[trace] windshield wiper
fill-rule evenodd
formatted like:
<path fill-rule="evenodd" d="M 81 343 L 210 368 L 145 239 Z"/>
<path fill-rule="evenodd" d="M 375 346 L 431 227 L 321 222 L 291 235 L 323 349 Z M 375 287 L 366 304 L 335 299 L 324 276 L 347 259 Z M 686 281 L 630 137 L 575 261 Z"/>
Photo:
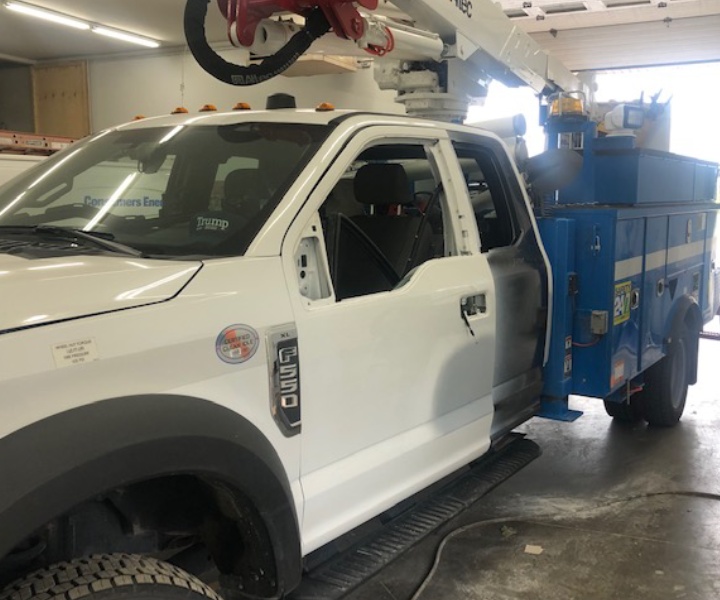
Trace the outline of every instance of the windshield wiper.
<path fill-rule="evenodd" d="M 117 253 L 127 254 L 133 256 L 139 257 L 143 255 L 141 251 L 126 245 L 113 241 L 114 236 L 109 233 L 90 232 L 81 230 L 51 225 L 37 225 L 31 229 L 37 234 L 65 240 L 76 243 L 80 245 L 88 245 Z"/>

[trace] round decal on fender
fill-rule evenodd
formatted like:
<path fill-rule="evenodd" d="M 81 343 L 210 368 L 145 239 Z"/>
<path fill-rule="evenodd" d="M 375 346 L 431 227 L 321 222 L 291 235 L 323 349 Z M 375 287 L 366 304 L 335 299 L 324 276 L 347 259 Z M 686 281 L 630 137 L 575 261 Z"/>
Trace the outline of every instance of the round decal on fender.
<path fill-rule="evenodd" d="M 225 362 L 231 364 L 238 364 L 243 363 L 250 359 L 255 353 L 259 345 L 259 337 L 256 331 L 251 327 L 244 325 L 233 325 L 224 329 L 218 336 L 216 342 L 216 351 L 219 358 Z"/>

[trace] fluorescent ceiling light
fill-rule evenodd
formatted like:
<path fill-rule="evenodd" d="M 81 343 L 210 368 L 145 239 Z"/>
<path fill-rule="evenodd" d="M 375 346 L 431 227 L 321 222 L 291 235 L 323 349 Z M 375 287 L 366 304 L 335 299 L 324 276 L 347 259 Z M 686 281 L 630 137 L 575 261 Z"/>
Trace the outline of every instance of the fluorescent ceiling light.
<path fill-rule="evenodd" d="M 34 5 L 12 0 L 0 0 L 5 7 L 16 12 L 30 16 L 75 28 L 81 30 L 90 30 L 101 35 L 150 48 L 156 48 L 160 47 L 160 43 L 154 40 L 117 29 L 109 28 L 99 24 L 79 19 L 54 11 L 38 7 Z"/>
<path fill-rule="evenodd" d="M 93 32 L 104 36 L 113 38 L 151 48 L 157 48 L 160 46 L 159 42 L 132 34 L 121 31 L 100 26 L 95 26 L 91 28 Z"/>
<path fill-rule="evenodd" d="M 56 12 L 25 4 L 12 1 L 6 1 L 5 6 L 10 10 L 30 16 L 81 30 L 86 30 L 90 29 L 90 25 L 84 21 L 70 17 L 64 15 Z"/>

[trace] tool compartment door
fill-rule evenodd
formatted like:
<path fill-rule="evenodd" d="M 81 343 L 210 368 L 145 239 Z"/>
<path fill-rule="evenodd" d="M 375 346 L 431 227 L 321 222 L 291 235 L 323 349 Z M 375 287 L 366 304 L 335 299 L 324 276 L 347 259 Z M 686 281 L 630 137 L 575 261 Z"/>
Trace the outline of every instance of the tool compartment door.
<path fill-rule="evenodd" d="M 615 228 L 615 237 L 613 297 L 611 316 L 611 325 L 612 339 L 609 382 L 609 392 L 636 375 L 639 371 L 640 319 L 640 303 L 643 274 L 643 257 L 645 230 L 645 218 L 621 218 L 619 213 Z"/>
<path fill-rule="evenodd" d="M 642 312 L 641 359 L 640 370 L 643 371 L 663 357 L 663 339 L 669 305 L 665 306 L 664 300 L 666 283 L 668 216 L 647 217 L 646 223 L 645 246 L 644 256 L 645 268 L 641 300 Z"/>

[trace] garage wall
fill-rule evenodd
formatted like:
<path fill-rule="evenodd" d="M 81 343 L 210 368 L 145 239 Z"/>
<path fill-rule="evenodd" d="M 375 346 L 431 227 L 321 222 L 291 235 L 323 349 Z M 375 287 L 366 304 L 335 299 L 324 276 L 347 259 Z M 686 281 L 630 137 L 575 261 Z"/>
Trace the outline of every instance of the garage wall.
<path fill-rule="evenodd" d="M 553 34 L 549 32 L 531 33 L 538 44 L 572 70 L 597 70 L 714 61 L 720 61 L 720 15 L 705 17 L 626 24 L 613 26 L 560 30 Z"/>
<path fill-rule="evenodd" d="M 33 98 L 31 70 L 29 66 L 9 66 L 0 68 L 0 129 L 6 129 L 30 132 L 34 131 Z"/>
<path fill-rule="evenodd" d="M 35 132 L 40 134 L 80 138 L 90 134 L 88 89 L 87 80 L 87 64 L 84 60 L 57 64 L 36 65 L 32 68 L 32 72 L 35 118 Z"/>
<path fill-rule="evenodd" d="M 381 92 L 373 80 L 372 69 L 362 69 L 354 73 L 339 75 L 322 75 L 307 77 L 279 77 L 259 85 L 244 88 L 230 86 L 216 80 L 200 69 L 188 53 L 173 55 L 147 56 L 124 59 L 93 60 L 89 64 L 89 74 L 91 109 L 91 128 L 95 131 L 130 120 L 137 114 L 151 116 L 169 113 L 175 106 L 183 105 L 193 113 L 206 103 L 215 104 L 219 110 L 229 110 L 238 101 L 248 102 L 255 108 L 264 108 L 267 95 L 280 92 L 296 95 L 298 107 L 313 107 L 324 101 L 332 102 L 339 108 L 355 108 L 388 112 L 402 112 L 402 107 L 393 102 L 394 92 Z M 185 87 L 184 102 L 181 90 L 183 79 Z M 238 60 L 231 55 L 226 60 Z"/>

